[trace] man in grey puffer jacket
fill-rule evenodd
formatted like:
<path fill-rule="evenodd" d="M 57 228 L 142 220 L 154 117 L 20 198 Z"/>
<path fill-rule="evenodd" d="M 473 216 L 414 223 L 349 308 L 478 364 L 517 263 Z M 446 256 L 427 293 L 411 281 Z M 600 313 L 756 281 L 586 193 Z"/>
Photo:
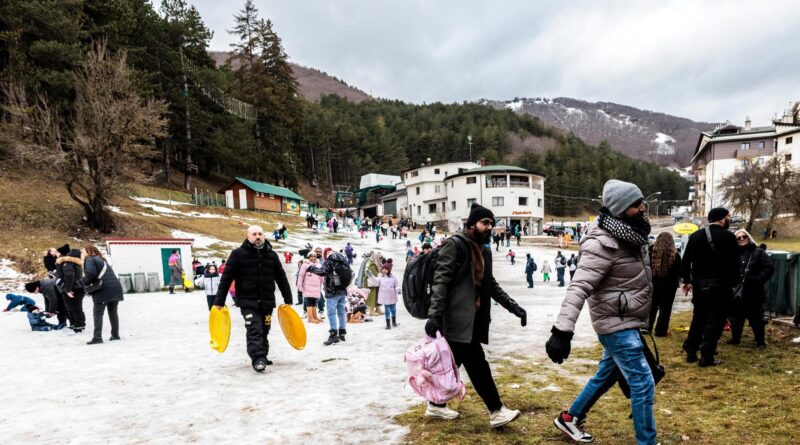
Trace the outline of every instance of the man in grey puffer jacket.
<path fill-rule="evenodd" d="M 580 245 L 579 266 L 569 286 L 551 337 L 546 346 L 547 353 L 554 362 L 561 363 L 568 357 L 575 324 L 584 304 L 588 301 L 592 324 L 605 350 L 597 371 L 571 406 L 554 420 L 555 426 L 577 442 L 591 442 L 594 438 L 583 430 L 585 417 L 595 402 L 623 376 L 630 386 L 632 414 L 637 445 L 652 445 L 656 443 L 656 429 L 653 415 L 654 383 L 652 374 L 644 355 L 639 329 L 645 327 L 651 304 L 652 280 L 649 256 L 647 250 L 650 229 L 642 193 L 636 185 L 616 180 L 608 180 L 603 189 L 603 206 L 596 224 L 591 225 Z"/>

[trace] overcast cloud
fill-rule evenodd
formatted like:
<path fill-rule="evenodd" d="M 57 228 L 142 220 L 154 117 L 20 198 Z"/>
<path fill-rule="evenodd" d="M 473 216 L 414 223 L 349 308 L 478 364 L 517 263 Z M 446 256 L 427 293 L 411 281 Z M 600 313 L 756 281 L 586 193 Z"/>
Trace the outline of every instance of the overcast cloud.
<path fill-rule="evenodd" d="M 416 103 L 474 101 L 482 98 L 497 99 L 564 96 L 591 101 L 608 101 L 710 122 L 729 120 L 739 123 L 749 114 L 755 125 L 765 125 L 793 101 L 800 100 L 800 1 L 504 1 L 406 0 L 402 1 L 350 0 L 255 0 L 261 16 L 272 20 L 292 61 L 327 72 L 373 95 Z M 233 17 L 245 0 L 196 0 L 192 1 L 215 34 L 211 44 L 212 50 L 228 50 L 235 37 L 225 31 L 232 28 Z"/>

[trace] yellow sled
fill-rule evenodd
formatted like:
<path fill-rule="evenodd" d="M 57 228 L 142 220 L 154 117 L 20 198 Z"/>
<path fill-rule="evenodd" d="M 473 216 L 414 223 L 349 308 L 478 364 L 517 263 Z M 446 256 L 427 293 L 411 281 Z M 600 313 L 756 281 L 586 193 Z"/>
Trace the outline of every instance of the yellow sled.
<path fill-rule="evenodd" d="M 289 344 L 295 349 L 300 350 L 305 347 L 307 338 L 305 327 L 300 317 L 289 304 L 282 304 L 277 308 L 278 319 L 283 333 Z"/>
<path fill-rule="evenodd" d="M 193 288 L 193 285 L 192 280 L 187 277 L 185 273 L 182 273 L 182 277 L 183 285 L 185 289 L 189 289 Z"/>
<path fill-rule="evenodd" d="M 230 313 L 227 306 L 220 310 L 217 306 L 212 306 L 209 317 L 209 331 L 211 339 L 209 343 L 211 348 L 221 353 L 225 351 L 228 345 L 230 337 L 231 325 Z"/>

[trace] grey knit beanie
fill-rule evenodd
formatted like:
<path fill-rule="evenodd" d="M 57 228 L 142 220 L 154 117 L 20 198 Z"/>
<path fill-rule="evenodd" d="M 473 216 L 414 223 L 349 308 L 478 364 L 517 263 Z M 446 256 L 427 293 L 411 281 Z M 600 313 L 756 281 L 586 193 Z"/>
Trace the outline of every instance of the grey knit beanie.
<path fill-rule="evenodd" d="M 624 212 L 636 201 L 644 198 L 640 189 L 634 184 L 614 179 L 611 179 L 604 184 L 602 198 L 603 204 L 610 212 L 614 216 L 618 216 Z"/>

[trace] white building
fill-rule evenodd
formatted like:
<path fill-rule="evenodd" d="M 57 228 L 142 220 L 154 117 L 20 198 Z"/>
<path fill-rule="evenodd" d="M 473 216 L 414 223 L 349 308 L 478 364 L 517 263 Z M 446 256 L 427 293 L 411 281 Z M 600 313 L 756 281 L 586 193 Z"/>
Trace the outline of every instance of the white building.
<path fill-rule="evenodd" d="M 444 184 L 445 178 L 450 175 L 454 175 L 481 166 L 473 162 L 457 162 L 444 164 L 430 165 L 430 158 L 427 164 L 403 172 L 403 180 L 407 191 L 408 215 L 416 224 L 424 224 L 430 222 L 443 222 L 447 220 L 447 196 Z"/>
<path fill-rule="evenodd" d="M 404 183 L 400 182 L 396 187 L 396 191 L 388 194 L 381 197 L 382 209 L 382 213 L 378 216 L 390 215 L 402 219 L 409 217 L 407 190 Z"/>
<path fill-rule="evenodd" d="M 795 166 L 800 166 L 800 140 L 795 141 L 800 135 L 800 101 L 792 109 L 786 111 L 781 119 L 775 120 L 770 126 L 752 127 L 750 119 L 746 118 L 744 127 L 739 127 L 729 123 L 720 126 L 712 132 L 701 132 L 691 163 L 692 172 L 696 175 L 693 210 L 696 215 L 706 215 L 711 208 L 728 205 L 723 198 L 725 189 L 719 185 L 724 178 L 751 163 L 761 164 L 774 156 L 783 156 Z"/>
<path fill-rule="evenodd" d="M 108 256 L 110 257 L 115 274 L 157 273 L 159 277 L 159 282 L 165 286 L 169 284 L 170 275 L 168 260 L 174 250 L 179 250 L 183 269 L 191 278 L 192 274 L 192 249 L 193 239 L 161 238 L 109 238 L 105 239 Z"/>
<path fill-rule="evenodd" d="M 431 222 L 447 225 L 450 231 L 458 230 L 466 222 L 472 202 L 476 202 L 492 210 L 496 217 L 498 226 L 510 227 L 514 225 L 531 227 L 530 233 L 541 233 L 544 214 L 544 176 L 518 167 L 505 165 L 485 166 L 470 162 L 459 162 L 436 165 L 426 165 L 403 172 L 408 202 L 408 216 L 419 225 Z"/>

